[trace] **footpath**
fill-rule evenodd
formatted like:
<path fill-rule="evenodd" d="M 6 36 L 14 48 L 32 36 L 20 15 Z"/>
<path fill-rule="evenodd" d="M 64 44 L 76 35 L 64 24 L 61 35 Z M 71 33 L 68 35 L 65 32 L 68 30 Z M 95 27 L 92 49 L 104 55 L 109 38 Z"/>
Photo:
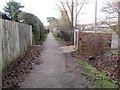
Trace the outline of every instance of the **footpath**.
<path fill-rule="evenodd" d="M 75 62 L 73 58 L 72 59 L 68 53 L 66 56 L 60 47 L 59 43 L 56 41 L 52 34 L 53 33 L 49 33 L 44 43 L 44 47 L 45 47 L 41 54 L 42 55 L 38 58 L 42 59 L 43 63 L 44 64 L 37 65 L 31 72 L 22 84 L 20 88 L 93 88 L 93 86 L 89 80 L 84 76 L 80 74 L 80 70 L 81 71 L 85 70 L 83 68 L 79 66 L 79 64 Z"/>

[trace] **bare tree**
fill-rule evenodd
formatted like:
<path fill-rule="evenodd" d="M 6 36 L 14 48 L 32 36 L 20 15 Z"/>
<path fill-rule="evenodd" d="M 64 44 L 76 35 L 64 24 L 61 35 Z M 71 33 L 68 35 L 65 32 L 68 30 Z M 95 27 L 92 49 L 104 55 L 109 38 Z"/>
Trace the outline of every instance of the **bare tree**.
<path fill-rule="evenodd" d="M 69 31 L 65 34 L 68 34 L 69 32 L 69 36 L 71 37 L 69 37 L 72 42 L 73 42 L 73 36 L 74 26 L 76 28 L 77 23 L 78 19 L 78 17 L 82 8 L 86 2 L 88 0 L 59 0 L 59 4 L 56 4 L 58 8 L 58 9 L 60 12 L 63 11 L 67 14 L 65 15 L 68 16 L 68 22 L 70 19 L 70 27 Z M 68 24 L 67 26 L 69 26 Z"/>
<path fill-rule="evenodd" d="M 111 27 L 113 31 L 115 31 L 117 33 L 118 37 L 118 49 L 120 50 L 120 1 L 118 2 L 119 1 L 114 1 L 110 2 L 111 1 L 107 2 L 106 6 L 102 8 L 102 11 L 106 13 L 107 14 L 106 19 L 104 22 L 105 23 Z M 111 22 L 109 21 L 114 21 L 114 19 L 117 23 L 118 21 L 117 25 L 113 25 L 115 26 L 111 25 Z M 119 52 L 120 52 L 120 51 L 119 51 Z"/>
<path fill-rule="evenodd" d="M 119 35 L 120 35 L 118 32 L 119 32 L 118 26 L 119 27 L 118 23 L 116 25 L 112 25 L 113 22 L 118 22 L 118 5 L 118 1 L 107 1 L 106 3 L 105 1 L 105 6 L 100 10 L 103 11 L 106 15 L 103 21 L 103 23 L 108 24 L 106 25 L 110 25 L 108 26 Z"/>
<path fill-rule="evenodd" d="M 76 0 L 76 7 L 75 16 L 76 14 L 75 19 L 75 28 L 77 25 L 78 17 L 80 13 L 80 12 L 82 9 L 82 8 L 86 2 L 86 0 L 83 0 L 80 4 L 78 0 Z M 78 6 L 81 5 L 80 7 Z"/>
<path fill-rule="evenodd" d="M 67 13 L 65 11 L 61 11 L 61 19 L 59 20 L 59 24 L 61 25 L 59 25 L 64 32 L 69 33 L 71 32 L 71 24 L 70 26 L 71 23 Z"/>
<path fill-rule="evenodd" d="M 118 18 L 118 11 L 117 13 L 118 7 L 118 2 L 116 1 L 107 1 L 106 0 L 105 5 L 101 10 L 106 14 L 105 20 L 106 18 L 106 21 L 110 22 L 112 19 L 112 21 Z"/>
<path fill-rule="evenodd" d="M 74 26 L 76 27 L 78 19 L 78 17 L 80 13 L 80 12 L 82 9 L 82 8 L 86 2 L 88 0 L 68 0 L 62 1 L 60 0 L 60 4 L 56 4 L 58 8 L 59 11 L 65 11 L 67 15 L 68 14 L 69 14 L 69 18 L 71 22 L 71 29 L 73 32 Z"/>

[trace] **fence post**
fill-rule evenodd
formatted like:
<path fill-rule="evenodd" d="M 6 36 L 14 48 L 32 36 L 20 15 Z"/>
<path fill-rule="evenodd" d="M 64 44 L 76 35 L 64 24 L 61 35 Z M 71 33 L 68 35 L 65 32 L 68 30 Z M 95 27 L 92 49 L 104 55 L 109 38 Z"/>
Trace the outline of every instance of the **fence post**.
<path fill-rule="evenodd" d="M 74 30 L 74 48 L 78 49 L 76 48 L 78 48 L 78 44 L 79 34 L 79 30 Z"/>

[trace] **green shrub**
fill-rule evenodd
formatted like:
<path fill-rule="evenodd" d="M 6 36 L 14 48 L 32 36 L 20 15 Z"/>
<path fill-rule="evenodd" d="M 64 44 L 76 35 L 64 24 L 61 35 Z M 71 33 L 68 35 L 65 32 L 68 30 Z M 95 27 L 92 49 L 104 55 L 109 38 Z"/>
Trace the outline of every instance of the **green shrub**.
<path fill-rule="evenodd" d="M 38 17 L 33 14 L 24 12 L 22 12 L 21 16 L 22 20 L 22 24 L 23 23 L 27 24 L 32 25 L 32 31 L 34 35 L 33 36 L 35 37 L 33 37 L 35 41 L 37 41 L 41 40 L 44 36 L 44 28 L 43 24 L 39 19 Z"/>

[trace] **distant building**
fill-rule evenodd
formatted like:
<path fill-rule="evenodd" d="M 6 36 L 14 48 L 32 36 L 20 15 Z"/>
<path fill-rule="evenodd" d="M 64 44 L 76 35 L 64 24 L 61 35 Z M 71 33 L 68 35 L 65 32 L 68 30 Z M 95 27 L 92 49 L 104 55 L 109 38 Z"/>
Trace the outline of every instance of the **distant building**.
<path fill-rule="evenodd" d="M 94 24 L 80 24 L 82 25 L 77 25 L 77 29 L 82 30 L 95 30 L 95 28 Z M 97 24 L 96 29 L 99 30 L 110 30 L 112 29 L 108 26 L 110 25 L 102 24 Z M 116 23 L 112 23 L 112 25 L 116 25 Z"/>

